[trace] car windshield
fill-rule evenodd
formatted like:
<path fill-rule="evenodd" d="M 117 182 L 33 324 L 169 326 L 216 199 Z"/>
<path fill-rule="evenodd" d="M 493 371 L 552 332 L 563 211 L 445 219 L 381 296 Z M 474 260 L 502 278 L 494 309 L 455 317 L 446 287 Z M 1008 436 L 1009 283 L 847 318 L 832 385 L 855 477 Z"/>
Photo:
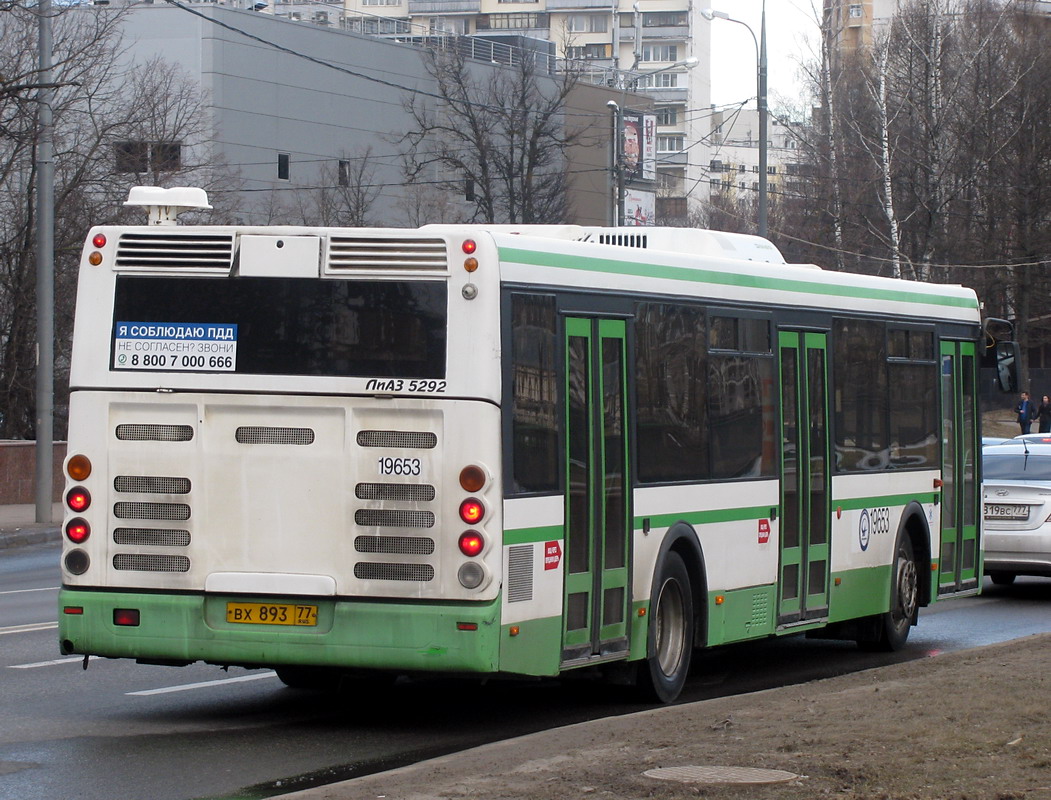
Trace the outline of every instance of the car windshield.
<path fill-rule="evenodd" d="M 1021 451 L 1015 453 L 1003 454 L 986 454 L 983 460 L 984 474 L 984 480 L 1020 480 L 1051 481 L 1051 456 L 1027 454 Z"/>

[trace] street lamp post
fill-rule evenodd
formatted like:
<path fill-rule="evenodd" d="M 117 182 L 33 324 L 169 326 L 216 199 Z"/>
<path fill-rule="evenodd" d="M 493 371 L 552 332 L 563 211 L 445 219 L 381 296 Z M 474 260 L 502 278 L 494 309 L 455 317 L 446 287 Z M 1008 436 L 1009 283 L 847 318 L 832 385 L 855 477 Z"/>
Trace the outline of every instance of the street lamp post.
<path fill-rule="evenodd" d="M 692 69 L 700 62 L 697 57 L 689 57 L 663 67 L 644 71 L 630 70 L 621 74 L 619 83 L 621 87 L 622 103 L 611 100 L 606 103 L 611 112 L 610 178 L 609 187 L 610 206 L 608 216 L 610 224 L 620 227 L 624 225 L 624 210 L 625 184 L 623 156 L 624 122 L 624 104 L 627 100 L 629 73 L 632 87 L 636 88 L 640 78 L 679 68 Z"/>
<path fill-rule="evenodd" d="M 768 153 L 767 57 L 765 13 L 765 0 L 763 0 L 762 8 L 760 37 L 757 41 L 754 31 L 747 23 L 729 16 L 726 12 L 704 9 L 701 13 L 707 20 L 721 19 L 737 23 L 745 27 L 752 37 L 756 49 L 757 65 L 757 106 L 759 118 L 759 193 L 758 216 L 758 235 L 765 238 L 768 230 L 767 221 L 768 200 L 767 183 Z"/>

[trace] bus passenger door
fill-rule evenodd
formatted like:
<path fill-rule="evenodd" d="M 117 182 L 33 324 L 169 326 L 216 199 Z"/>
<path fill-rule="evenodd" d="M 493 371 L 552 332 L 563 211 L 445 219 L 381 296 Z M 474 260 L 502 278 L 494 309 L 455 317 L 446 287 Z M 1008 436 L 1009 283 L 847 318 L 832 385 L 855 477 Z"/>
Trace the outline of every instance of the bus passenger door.
<path fill-rule="evenodd" d="M 562 660 L 564 667 L 628 655 L 627 629 L 629 601 L 628 552 L 631 531 L 628 480 L 628 443 L 626 419 L 626 325 L 623 320 L 566 318 L 566 499 L 564 628 Z"/>
<path fill-rule="evenodd" d="M 942 340 L 940 346 L 941 404 L 941 520 L 940 553 L 935 556 L 938 561 L 938 595 L 946 595 L 976 591 L 981 580 L 979 556 L 977 514 L 979 498 L 977 465 L 978 449 L 976 417 L 976 355 L 974 342 Z"/>
<path fill-rule="evenodd" d="M 781 459 L 781 510 L 778 603 L 778 625 L 788 625 L 828 616 L 829 540 L 828 398 L 826 333 L 779 331 L 782 448 Z"/>

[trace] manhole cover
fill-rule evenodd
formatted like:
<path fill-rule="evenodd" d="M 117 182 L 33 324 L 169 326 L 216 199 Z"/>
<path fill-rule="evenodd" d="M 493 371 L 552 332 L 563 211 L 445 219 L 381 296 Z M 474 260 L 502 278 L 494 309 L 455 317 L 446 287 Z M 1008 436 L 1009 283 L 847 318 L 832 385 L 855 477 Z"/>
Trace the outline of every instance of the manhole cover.
<path fill-rule="evenodd" d="M 688 783 L 729 784 L 766 784 L 784 782 L 799 779 L 799 775 L 781 770 L 723 766 L 682 766 L 648 770 L 643 774 L 649 777 L 662 780 L 670 780 Z"/>

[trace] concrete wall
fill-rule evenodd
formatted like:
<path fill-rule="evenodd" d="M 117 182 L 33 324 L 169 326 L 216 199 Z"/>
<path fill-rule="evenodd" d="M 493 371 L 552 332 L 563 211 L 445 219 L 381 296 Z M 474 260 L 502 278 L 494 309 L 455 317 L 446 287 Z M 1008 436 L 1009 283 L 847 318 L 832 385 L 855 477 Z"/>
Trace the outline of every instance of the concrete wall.
<path fill-rule="evenodd" d="M 0 505 L 21 504 L 34 504 L 35 498 L 36 443 L 32 441 L 20 441 L 2 440 L 0 444 Z M 64 487 L 64 479 L 62 473 L 62 466 L 66 453 L 66 442 L 55 442 L 53 448 L 53 499 L 56 503 L 61 500 Z"/>

